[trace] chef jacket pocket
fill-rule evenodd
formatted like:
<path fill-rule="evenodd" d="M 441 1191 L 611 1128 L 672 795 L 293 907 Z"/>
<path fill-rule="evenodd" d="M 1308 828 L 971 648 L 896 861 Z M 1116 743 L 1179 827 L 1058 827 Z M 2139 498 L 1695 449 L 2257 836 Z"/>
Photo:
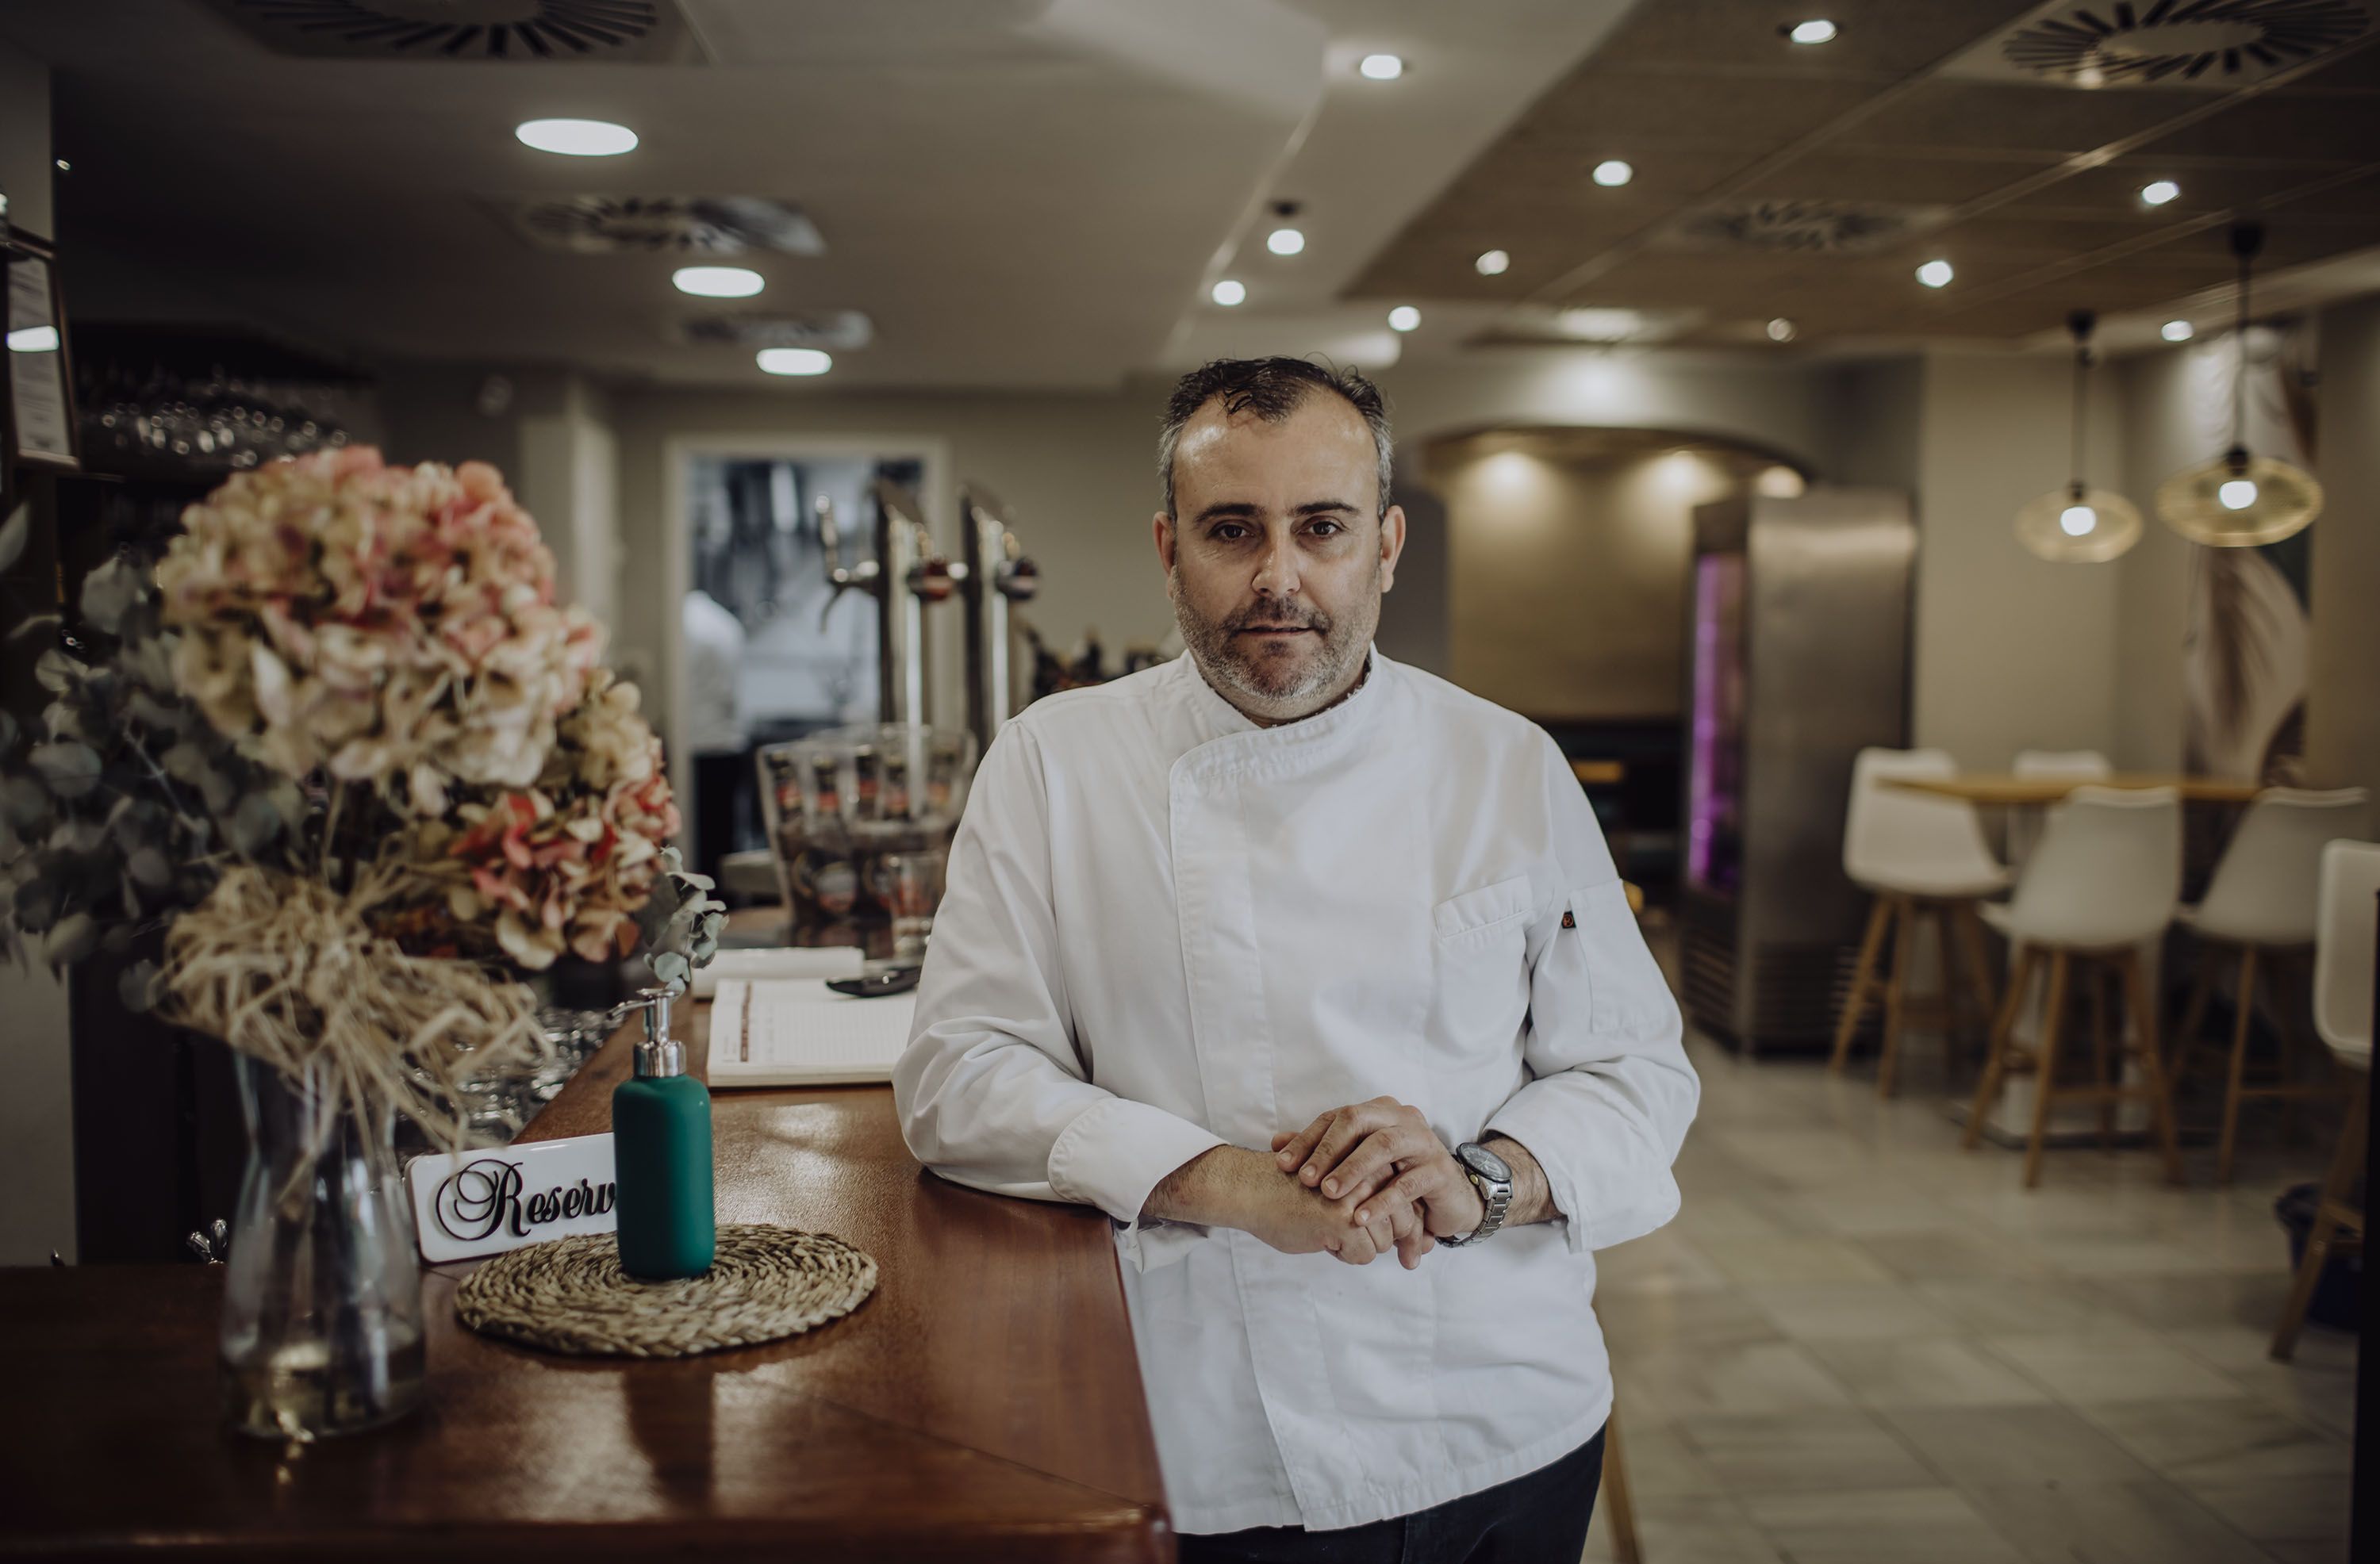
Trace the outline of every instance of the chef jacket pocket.
<path fill-rule="evenodd" d="M 1529 879 L 1524 874 L 1443 900 L 1433 908 L 1435 977 L 1429 1028 L 1432 1055 L 1459 1061 L 1482 1049 L 1498 1049 L 1509 1044 L 1516 1035 L 1526 1008 L 1526 930 L 1531 905 Z"/>

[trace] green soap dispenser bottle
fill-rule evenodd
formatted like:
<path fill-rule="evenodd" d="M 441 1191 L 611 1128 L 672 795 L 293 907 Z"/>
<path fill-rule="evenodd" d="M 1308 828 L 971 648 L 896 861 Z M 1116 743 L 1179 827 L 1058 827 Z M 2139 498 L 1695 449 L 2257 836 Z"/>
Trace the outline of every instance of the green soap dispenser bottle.
<path fill-rule="evenodd" d="M 631 1277 L 653 1281 L 700 1276 L 713 1262 L 715 1240 L 713 1155 L 710 1097 L 703 1081 L 686 1073 L 684 1047 L 670 1037 L 670 1009 L 674 988 L 643 989 L 647 1037 L 636 1048 L 635 1075 L 615 1088 L 612 1105 L 615 1158 L 617 1248 L 622 1269 Z"/>

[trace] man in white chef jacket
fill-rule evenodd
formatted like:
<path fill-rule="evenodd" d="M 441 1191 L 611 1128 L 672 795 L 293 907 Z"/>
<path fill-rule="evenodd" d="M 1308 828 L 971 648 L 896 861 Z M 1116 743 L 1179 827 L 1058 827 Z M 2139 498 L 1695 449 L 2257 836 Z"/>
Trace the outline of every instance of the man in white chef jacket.
<path fill-rule="evenodd" d="M 1390 434 L 1379 394 L 1359 375 L 1279 358 L 1208 364 L 1176 387 L 1160 447 L 1165 496 L 1154 540 L 1188 651 L 1169 665 L 1038 702 L 1003 728 L 984 758 L 955 846 L 894 1096 L 907 1145 L 941 1177 L 1008 1195 L 1096 1205 L 1111 1218 L 1170 1507 L 1184 1558 L 1574 1561 L 1594 1500 L 1612 1381 L 1592 1303 L 1596 1251 L 1658 1229 L 1679 1209 L 1671 1167 L 1699 1098 L 1675 1003 L 1636 929 L 1595 817 L 1555 744 L 1532 723 L 1371 649 L 1406 527 L 1389 498 Z"/>

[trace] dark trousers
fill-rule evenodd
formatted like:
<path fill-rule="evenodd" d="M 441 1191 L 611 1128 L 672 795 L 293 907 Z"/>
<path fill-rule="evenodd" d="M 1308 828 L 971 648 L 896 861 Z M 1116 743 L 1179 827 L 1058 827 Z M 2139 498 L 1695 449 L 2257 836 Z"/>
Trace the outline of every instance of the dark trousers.
<path fill-rule="evenodd" d="M 1220 1534 L 1184 1534 L 1179 1537 L 1179 1564 L 1577 1564 L 1585 1546 L 1601 1474 L 1605 1435 L 1599 1431 L 1591 1440 L 1546 1466 L 1495 1486 L 1411 1514 L 1343 1529 L 1312 1532 L 1297 1527 L 1257 1528 Z"/>

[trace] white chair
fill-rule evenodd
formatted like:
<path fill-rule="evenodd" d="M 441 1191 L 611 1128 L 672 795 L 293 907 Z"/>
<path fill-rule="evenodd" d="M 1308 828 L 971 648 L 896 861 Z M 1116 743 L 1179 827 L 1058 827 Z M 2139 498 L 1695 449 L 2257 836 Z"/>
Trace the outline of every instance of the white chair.
<path fill-rule="evenodd" d="M 1842 1072 L 1873 989 L 1881 988 L 1885 1016 L 1878 1058 L 1879 1095 L 1892 1093 L 1901 1031 L 1912 1019 L 1956 1026 L 1960 1004 L 1972 997 L 1980 1024 L 1987 1027 L 1994 1007 L 1984 935 L 1974 909 L 1978 901 L 2006 889 L 2011 877 L 1990 853 L 1973 806 L 1961 800 L 1886 785 L 1897 780 L 1949 778 L 1957 772 L 1952 758 L 1945 751 L 1866 748 L 1855 757 L 1845 832 L 1844 861 L 1847 875 L 1875 898 L 1852 982 L 1839 1024 L 1829 1071 Z M 1944 959 L 1941 989 L 1913 1003 L 1907 980 L 1919 922 L 1934 921 Z M 1952 976 L 1954 927 L 1969 990 L 1962 995 Z M 1876 979 L 1879 956 L 1888 934 L 1894 949 L 1889 980 Z"/>
<path fill-rule="evenodd" d="M 2178 903 L 2181 858 L 2181 806 L 2175 788 L 2118 789 L 2086 785 L 2072 792 L 2064 809 L 2050 821 L 2005 914 L 1996 918 L 2015 947 L 2015 962 L 1962 1144 L 1972 1150 L 2010 1070 L 2032 1069 L 2038 1076 L 2023 1182 L 2037 1185 L 2053 1101 L 2081 1097 L 2099 1102 L 2103 1142 L 2112 1135 L 2117 1104 L 2131 1097 L 2148 1100 L 2169 1180 L 2180 1182 L 2181 1163 L 2158 1055 L 2155 1013 L 2138 948 L 2167 930 Z M 2079 964 L 2092 988 L 2095 1080 L 2089 1086 L 2059 1085 L 2057 1076 L 2070 973 Z M 2134 1022 L 2124 1048 L 2139 1060 L 2143 1084 L 2127 1086 L 2112 1050 L 2099 981 L 2112 974 Z M 2038 1043 L 2027 1050 L 2012 1034 L 2035 973 L 2046 967 L 2047 990 Z"/>
<path fill-rule="evenodd" d="M 2195 979 L 2177 1040 L 2169 1082 L 2177 1092 L 2202 1044 L 2200 1030 L 2219 963 L 2217 946 L 2238 948 L 2235 1011 L 2218 1152 L 2218 1181 L 2228 1183 L 2232 1176 L 2240 1107 L 2247 1099 L 2277 1099 L 2288 1104 L 2337 1088 L 2301 1085 L 2295 1081 L 2293 1049 L 2300 1025 L 2295 996 L 2304 990 L 2281 981 L 2281 969 L 2304 963 L 2317 934 L 2317 886 L 2325 846 L 2334 840 L 2362 837 L 2369 828 L 2368 794 L 2359 787 L 2320 793 L 2273 787 L 2259 794 L 2234 832 L 2200 903 L 2180 909 L 2177 919 L 2195 931 L 2200 941 Z M 2276 1075 L 2253 1082 L 2247 1077 L 2248 1042 L 2261 978 L 2281 1045 Z"/>
<path fill-rule="evenodd" d="M 2021 779 L 2069 779 L 2084 782 L 2103 781 L 2114 775 L 2112 765 L 2105 755 L 2092 750 L 2066 751 L 2023 750 L 2013 757 L 2012 774 Z M 2011 866 L 2020 869 L 2038 842 L 2044 820 L 2058 810 L 2055 805 L 2039 814 L 2026 807 L 2010 810 L 2006 830 L 2006 851 Z"/>
<path fill-rule="evenodd" d="M 2325 845 L 2321 863 L 2313 1008 L 2316 1029 L 2336 1061 L 2351 1075 L 2369 1073 L 2373 1060 L 2375 942 L 2380 942 L 2380 843 L 2336 841 Z M 2330 1166 L 2291 1292 L 2269 1352 L 2275 1360 L 2289 1362 L 2316 1286 L 2330 1257 L 2362 1248 L 2364 1216 L 2350 1198 L 2357 1175 L 2362 1169 L 2369 1112 L 2369 1083 L 2355 1080 L 2349 1091 L 2339 1143 Z"/>

